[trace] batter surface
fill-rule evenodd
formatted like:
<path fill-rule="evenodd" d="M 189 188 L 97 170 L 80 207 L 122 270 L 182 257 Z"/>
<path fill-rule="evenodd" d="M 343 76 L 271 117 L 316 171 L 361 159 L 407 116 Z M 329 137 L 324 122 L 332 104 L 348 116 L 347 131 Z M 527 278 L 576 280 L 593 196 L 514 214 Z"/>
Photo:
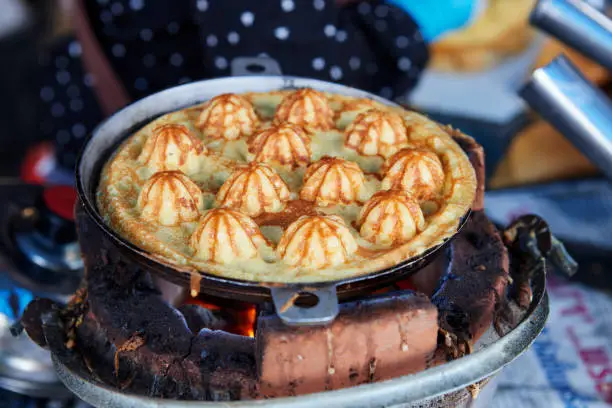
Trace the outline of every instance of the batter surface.
<path fill-rule="evenodd" d="M 148 124 L 124 141 L 104 167 L 97 193 L 97 203 L 106 223 L 126 239 L 161 261 L 192 275 L 192 283 L 198 281 L 198 271 L 243 280 L 284 283 L 330 281 L 376 272 L 423 253 L 452 235 L 474 199 L 476 182 L 473 168 L 465 154 L 440 125 L 419 114 L 365 99 L 307 90 L 220 96 L 208 102 L 164 115 Z"/>

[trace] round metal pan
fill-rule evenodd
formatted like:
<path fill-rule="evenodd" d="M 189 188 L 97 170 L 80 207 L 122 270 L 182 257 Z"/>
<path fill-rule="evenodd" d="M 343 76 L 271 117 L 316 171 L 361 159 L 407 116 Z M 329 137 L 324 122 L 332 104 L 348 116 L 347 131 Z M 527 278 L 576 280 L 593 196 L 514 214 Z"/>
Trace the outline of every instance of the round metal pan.
<path fill-rule="evenodd" d="M 77 162 L 76 179 L 80 204 L 94 222 L 112 242 L 121 253 L 146 268 L 168 280 L 189 288 L 191 274 L 198 272 L 190 269 L 183 269 L 163 262 L 150 253 L 132 244 L 122 237 L 105 223 L 96 206 L 96 192 L 102 167 L 121 142 L 147 123 L 163 114 L 202 102 L 223 93 L 264 92 L 285 89 L 309 87 L 323 91 L 374 100 L 384 104 L 397 106 L 391 102 L 361 90 L 317 80 L 284 76 L 243 76 L 202 81 L 175 87 L 152 95 L 130 105 L 113 115 L 97 127 L 86 142 Z M 418 257 L 409 259 L 392 267 L 365 275 L 337 281 L 303 284 L 281 284 L 239 280 L 226 278 L 201 271 L 200 291 L 206 294 L 245 301 L 260 303 L 272 300 L 281 319 L 288 325 L 312 325 L 330 323 L 338 313 L 338 299 L 350 298 L 389 284 L 418 271 L 431 261 L 434 255 L 450 241 L 451 237 L 446 242 L 430 249 Z M 314 306 L 300 307 L 293 302 L 299 295 L 317 298 Z M 469 216 L 469 211 L 461 220 L 458 230 L 464 225 Z"/>

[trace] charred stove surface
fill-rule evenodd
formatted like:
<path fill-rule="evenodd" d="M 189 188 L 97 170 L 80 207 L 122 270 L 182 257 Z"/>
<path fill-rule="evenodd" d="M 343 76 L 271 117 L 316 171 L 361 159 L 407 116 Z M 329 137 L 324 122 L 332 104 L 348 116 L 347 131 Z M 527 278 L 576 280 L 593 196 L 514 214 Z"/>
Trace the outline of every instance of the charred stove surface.
<path fill-rule="evenodd" d="M 467 154 L 475 170 L 478 182 L 471 218 L 457 237 L 452 241 L 449 250 L 438 256 L 431 266 L 411 277 L 411 281 L 418 290 L 429 295 L 439 311 L 439 324 L 443 334 L 442 344 L 448 341 L 448 335 L 464 347 L 459 353 L 455 350 L 450 354 L 454 357 L 470 351 L 470 347 L 488 328 L 495 317 L 497 311 L 504 306 L 506 286 L 509 280 L 509 263 L 508 252 L 496 228 L 487 218 L 484 211 L 485 161 L 483 149 L 473 139 L 450 127 L 444 127 Z M 522 255 L 516 252 L 517 258 Z"/>
<path fill-rule="evenodd" d="M 194 331 L 189 326 L 183 314 L 163 300 L 157 290 L 152 286 L 150 276 L 141 271 L 125 284 L 118 284 L 114 277 L 131 273 L 121 269 L 127 266 L 115 265 L 103 265 L 91 270 L 88 276 L 88 311 L 79 330 L 79 348 L 85 357 L 96 364 L 90 364 L 100 378 L 105 382 L 149 396 L 186 399 L 221 400 L 252 398 L 256 396 L 254 340 L 248 337 L 233 335 L 226 332 L 199 328 L 203 321 L 196 322 L 192 312 L 189 316 Z M 122 347 L 133 343 L 135 347 Z M 118 364 L 109 364 L 110 360 Z M 103 356 L 103 363 L 98 359 Z"/>
<path fill-rule="evenodd" d="M 451 261 L 441 281 L 439 289 L 432 295 L 432 301 L 438 308 L 440 315 L 440 327 L 457 336 L 460 341 L 475 341 L 488 329 L 494 317 L 495 311 L 501 304 L 509 278 L 508 272 L 509 268 L 508 253 L 502 242 L 498 232 L 482 211 L 475 211 L 462 232 L 451 244 L 450 253 Z"/>

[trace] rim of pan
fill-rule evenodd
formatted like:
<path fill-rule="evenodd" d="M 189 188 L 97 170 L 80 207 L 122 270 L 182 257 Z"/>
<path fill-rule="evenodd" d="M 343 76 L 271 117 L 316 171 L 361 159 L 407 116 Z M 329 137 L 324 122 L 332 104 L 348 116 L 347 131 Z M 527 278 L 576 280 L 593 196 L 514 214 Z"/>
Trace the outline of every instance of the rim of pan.
<path fill-rule="evenodd" d="M 254 290 L 263 288 L 267 289 L 280 286 L 297 288 L 306 287 L 313 288 L 339 286 L 382 278 L 434 255 L 460 231 L 470 217 L 470 210 L 462 217 L 456 232 L 442 243 L 432 247 L 421 254 L 384 269 L 339 280 L 307 283 L 287 283 L 262 282 L 224 277 L 193 268 L 181 268 L 158 259 L 151 253 L 135 245 L 121 236 L 103 220 L 93 197 L 98 184 L 101 168 L 120 143 L 136 130 L 157 117 L 166 113 L 203 102 L 221 93 L 234 92 L 262 92 L 310 87 L 318 90 L 373 100 L 389 106 L 400 106 L 395 103 L 365 91 L 329 82 L 307 78 L 280 75 L 278 76 L 253 76 L 231 77 L 204 80 L 169 88 L 146 97 L 127 106 L 112 115 L 97 126 L 87 138 L 77 158 L 76 167 L 76 187 L 79 199 L 88 215 L 107 236 L 136 255 L 143 257 L 170 271 L 181 273 L 198 271 L 204 278 L 222 284 Z M 111 139 L 109 143 L 103 144 L 97 142 L 103 139 Z M 406 276 L 418 270 L 414 270 L 400 276 Z"/>

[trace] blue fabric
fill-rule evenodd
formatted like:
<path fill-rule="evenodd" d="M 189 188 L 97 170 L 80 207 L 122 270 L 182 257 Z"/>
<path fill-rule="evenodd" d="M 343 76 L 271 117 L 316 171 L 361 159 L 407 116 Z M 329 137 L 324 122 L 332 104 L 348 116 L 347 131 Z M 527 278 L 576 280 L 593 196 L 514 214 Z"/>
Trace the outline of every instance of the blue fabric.
<path fill-rule="evenodd" d="M 15 286 L 4 277 L 0 275 L 0 314 L 6 315 L 10 322 L 11 321 L 18 319 L 21 315 L 30 301 L 34 298 L 33 294 L 29 291 Z"/>
<path fill-rule="evenodd" d="M 410 14 L 419 26 L 424 39 L 429 43 L 448 31 L 460 28 L 467 24 L 476 12 L 481 0 L 387 0 L 388 3 L 400 8 Z"/>

